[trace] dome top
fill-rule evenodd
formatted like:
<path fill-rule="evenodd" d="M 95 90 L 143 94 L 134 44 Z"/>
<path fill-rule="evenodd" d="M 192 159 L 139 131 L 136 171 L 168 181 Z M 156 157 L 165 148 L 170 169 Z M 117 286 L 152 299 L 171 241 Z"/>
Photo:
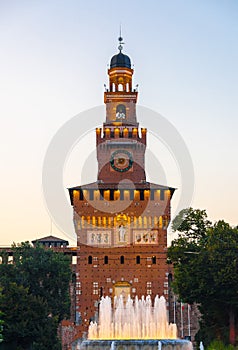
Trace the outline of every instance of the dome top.
<path fill-rule="evenodd" d="M 129 57 L 128 56 L 124 54 L 120 51 L 119 53 L 115 55 L 111 58 L 110 67 L 111 68 L 118 67 L 122 67 L 131 68 L 131 61 Z"/>
<path fill-rule="evenodd" d="M 131 61 L 129 57 L 121 52 L 123 48 L 123 39 L 121 36 L 121 29 L 120 31 L 120 35 L 118 39 L 119 43 L 118 50 L 119 48 L 119 53 L 115 55 L 111 58 L 110 67 L 110 68 L 121 67 L 131 68 Z"/>

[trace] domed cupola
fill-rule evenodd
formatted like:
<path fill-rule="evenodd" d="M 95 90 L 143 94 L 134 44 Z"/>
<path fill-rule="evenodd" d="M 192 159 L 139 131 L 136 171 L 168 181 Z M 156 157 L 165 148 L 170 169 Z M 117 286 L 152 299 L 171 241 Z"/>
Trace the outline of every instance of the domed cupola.
<path fill-rule="evenodd" d="M 111 58 L 110 67 L 111 68 L 121 67 L 125 67 L 131 69 L 131 61 L 129 57 L 121 52 L 123 48 L 122 43 L 123 45 L 123 39 L 121 36 L 117 39 L 119 40 L 119 45 L 118 50 L 119 48 L 119 53 L 115 55 Z"/>
<path fill-rule="evenodd" d="M 137 127 L 136 113 L 135 109 L 137 100 L 137 88 L 133 89 L 132 84 L 132 79 L 134 71 L 131 66 L 131 62 L 130 58 L 126 55 L 122 53 L 123 47 L 123 40 L 120 34 L 119 39 L 119 47 L 118 45 L 119 52 L 111 58 L 110 66 L 108 70 L 109 82 L 109 86 L 104 93 L 104 101 L 107 106 L 107 117 L 106 122 L 109 123 L 113 122 L 119 123 L 126 122 Z"/>
<path fill-rule="evenodd" d="M 121 52 L 120 52 L 116 55 L 115 55 L 111 58 L 110 67 L 110 68 L 121 67 L 131 68 L 131 63 L 130 58 L 126 55 L 125 55 Z"/>

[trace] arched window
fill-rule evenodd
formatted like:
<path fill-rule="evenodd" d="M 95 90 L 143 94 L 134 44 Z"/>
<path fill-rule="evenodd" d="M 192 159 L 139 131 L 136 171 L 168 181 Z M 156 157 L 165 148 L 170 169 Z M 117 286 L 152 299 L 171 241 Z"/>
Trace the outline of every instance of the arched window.
<path fill-rule="evenodd" d="M 120 263 L 123 264 L 124 264 L 124 256 L 121 256 L 120 259 Z"/>
<path fill-rule="evenodd" d="M 93 258 L 92 260 L 92 256 L 88 256 L 88 264 L 92 264 Z"/>
<path fill-rule="evenodd" d="M 156 256 L 152 256 L 152 264 L 156 264 Z"/>
<path fill-rule="evenodd" d="M 122 84 L 118 84 L 118 91 L 123 91 L 123 85 Z"/>
<path fill-rule="evenodd" d="M 108 256 L 105 256 L 104 259 L 104 264 L 108 264 Z"/>
<path fill-rule="evenodd" d="M 169 286 L 171 286 L 171 284 L 173 280 L 173 275 L 170 273 L 169 272 L 168 279 Z"/>
<path fill-rule="evenodd" d="M 136 256 L 136 264 L 140 264 L 140 256 L 138 256 L 140 255 Z"/>
<path fill-rule="evenodd" d="M 75 284 L 76 282 L 76 275 L 77 274 L 73 273 L 71 279 L 72 277 L 72 283 Z"/>

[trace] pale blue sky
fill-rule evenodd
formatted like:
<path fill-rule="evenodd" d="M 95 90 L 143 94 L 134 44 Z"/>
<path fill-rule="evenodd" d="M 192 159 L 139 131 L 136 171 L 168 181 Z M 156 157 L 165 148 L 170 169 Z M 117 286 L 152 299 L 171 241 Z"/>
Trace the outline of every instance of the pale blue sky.
<path fill-rule="evenodd" d="M 18 1 L 0 0 L 0 34 L 1 52 L 0 59 L 1 171 L 1 182 L 0 245 L 32 239 L 50 234 L 50 218 L 44 203 L 41 186 L 41 175 L 44 156 L 52 137 L 65 122 L 80 112 L 103 103 L 103 84 L 107 82 L 107 66 L 112 55 L 117 52 L 117 40 L 121 23 L 126 52 L 135 64 L 135 84 L 139 84 L 139 103 L 160 113 L 175 126 L 185 141 L 193 159 L 195 174 L 195 191 L 192 207 L 206 209 L 212 220 L 224 219 L 234 225 L 238 223 L 237 199 L 238 195 L 237 135 L 238 123 L 238 65 L 238 2 L 229 0 L 189 0 L 107 1 Z M 76 176 L 75 167 L 65 169 L 65 187 L 80 185 L 81 175 Z M 170 186 L 179 187 L 179 179 L 169 176 Z M 54 225 L 52 234 L 65 238 L 64 234 Z"/>

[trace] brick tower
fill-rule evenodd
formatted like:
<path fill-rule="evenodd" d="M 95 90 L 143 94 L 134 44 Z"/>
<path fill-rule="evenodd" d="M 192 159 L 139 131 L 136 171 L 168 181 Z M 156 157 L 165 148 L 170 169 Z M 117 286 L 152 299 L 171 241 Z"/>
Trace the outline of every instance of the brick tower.
<path fill-rule="evenodd" d="M 109 86 L 104 95 L 104 101 L 106 105 L 106 119 L 102 128 L 96 128 L 96 138 L 98 169 L 98 180 L 94 183 L 74 187 L 69 189 L 71 201 L 74 211 L 74 222 L 77 235 L 77 243 L 78 251 L 76 272 L 76 323 L 79 327 L 80 332 L 87 331 L 90 320 L 97 318 L 98 308 L 100 297 L 108 295 L 112 297 L 121 294 L 125 297 L 129 294 L 133 297 L 151 294 L 152 300 L 157 294 L 164 295 L 168 300 L 168 267 L 166 263 L 167 255 L 167 227 L 170 220 L 170 201 L 174 192 L 174 188 L 146 182 L 145 163 L 146 137 L 148 131 L 144 128 L 140 129 L 136 115 L 136 106 L 138 93 L 132 84 L 133 73 L 130 58 L 122 52 L 122 38 L 119 37 L 119 53 L 112 57 L 108 71 L 109 79 Z"/>

